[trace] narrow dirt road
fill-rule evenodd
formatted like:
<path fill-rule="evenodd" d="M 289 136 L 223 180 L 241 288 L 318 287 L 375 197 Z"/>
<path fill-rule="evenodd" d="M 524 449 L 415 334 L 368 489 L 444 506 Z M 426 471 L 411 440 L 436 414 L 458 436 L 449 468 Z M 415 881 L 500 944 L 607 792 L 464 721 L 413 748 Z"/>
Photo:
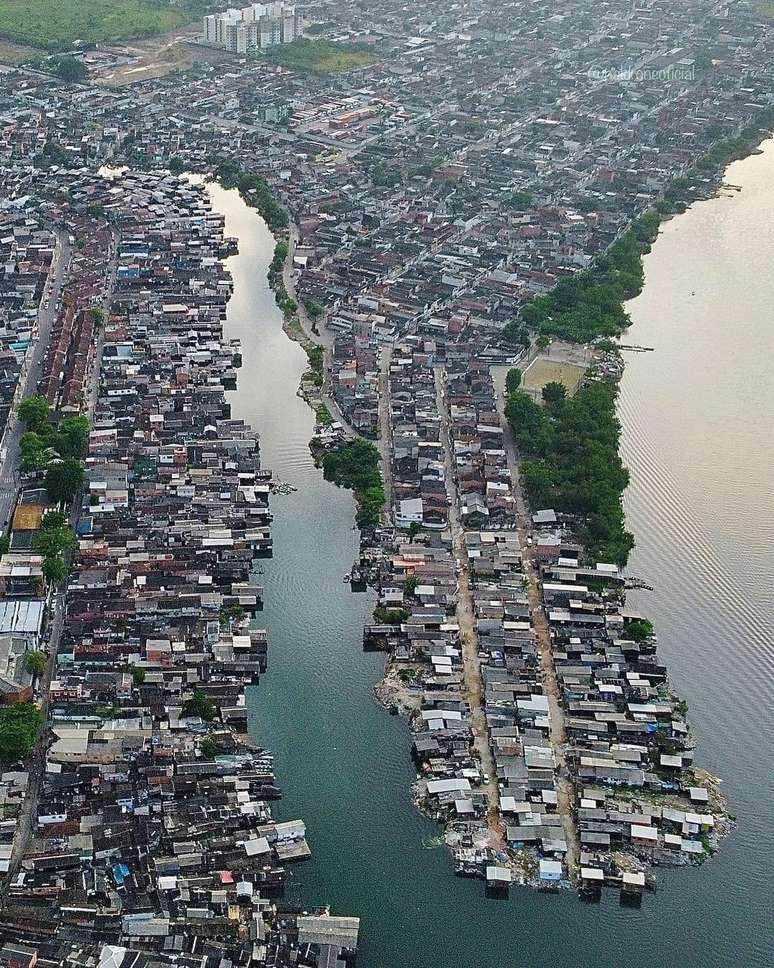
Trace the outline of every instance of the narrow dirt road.
<path fill-rule="evenodd" d="M 388 345 L 383 345 L 380 351 L 379 364 L 380 369 L 379 380 L 379 435 L 377 443 L 381 458 L 385 497 L 385 512 L 389 520 L 392 516 L 392 432 L 390 412 L 390 396 L 389 373 L 392 356 L 392 347 Z"/>
<path fill-rule="evenodd" d="M 580 856 L 580 845 L 577 826 L 574 815 L 575 791 L 567 772 L 566 759 L 567 740 L 564 710 L 561 701 L 561 693 L 556 675 L 549 624 L 543 602 L 533 548 L 527 542 L 531 518 L 519 472 L 517 447 L 505 416 L 503 397 L 498 393 L 497 406 L 504 432 L 504 440 L 512 481 L 512 490 L 516 504 L 517 526 L 527 583 L 527 593 L 540 661 L 544 692 L 548 699 L 550 719 L 550 739 L 555 762 L 558 809 L 567 846 L 566 862 L 569 875 L 572 880 L 577 879 Z"/>
<path fill-rule="evenodd" d="M 436 384 L 436 394 L 440 423 L 440 434 L 444 452 L 447 495 L 450 501 L 449 522 L 458 574 L 457 603 L 456 616 L 458 621 L 463 664 L 463 680 L 465 695 L 470 707 L 474 749 L 484 772 L 490 778 L 482 787 L 488 798 L 488 824 L 490 832 L 490 846 L 496 849 L 505 849 L 505 831 L 500 809 L 499 792 L 495 760 L 491 750 L 485 712 L 485 699 L 479 654 L 479 647 L 464 530 L 461 524 L 449 426 L 449 412 L 444 392 L 444 371 L 438 367 L 434 372 Z"/>

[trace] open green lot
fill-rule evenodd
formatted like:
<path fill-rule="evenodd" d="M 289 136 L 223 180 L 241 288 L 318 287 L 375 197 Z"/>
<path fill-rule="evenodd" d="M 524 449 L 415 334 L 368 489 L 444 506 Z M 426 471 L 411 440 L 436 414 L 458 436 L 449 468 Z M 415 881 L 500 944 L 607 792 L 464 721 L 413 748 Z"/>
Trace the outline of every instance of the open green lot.
<path fill-rule="evenodd" d="M 330 73 L 345 71 L 364 66 L 372 62 L 374 58 L 370 50 L 362 45 L 335 43 L 323 39 L 315 40 L 303 38 L 288 44 L 280 44 L 268 48 L 265 52 L 265 56 L 268 61 L 286 68 L 301 72 Z"/>
<path fill-rule="evenodd" d="M 0 37 L 14 42 L 51 50 L 67 47 L 77 40 L 88 42 L 115 41 L 146 37 L 165 32 L 190 22 L 193 14 L 188 10 L 172 7 L 159 0 L 0 0 Z"/>

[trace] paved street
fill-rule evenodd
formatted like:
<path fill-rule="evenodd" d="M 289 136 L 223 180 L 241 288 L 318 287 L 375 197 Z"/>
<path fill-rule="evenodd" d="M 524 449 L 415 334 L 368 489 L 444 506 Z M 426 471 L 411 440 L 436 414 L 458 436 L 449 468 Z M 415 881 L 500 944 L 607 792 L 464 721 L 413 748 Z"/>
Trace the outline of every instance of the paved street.
<path fill-rule="evenodd" d="M 44 724 L 30 758 L 28 788 L 18 819 L 8 873 L 0 885 L 0 901 L 4 901 L 33 836 L 39 795 L 45 774 L 46 754 L 49 739 L 48 728 L 49 691 L 66 614 L 65 590 L 60 588 L 50 596 L 46 646 L 48 654 L 47 667 L 38 685 L 38 697 Z M 30 352 L 15 403 L 34 393 L 55 320 L 57 303 L 63 286 L 70 257 L 71 248 L 66 234 L 61 233 L 38 322 L 38 337 Z M 12 412 L 3 442 L 2 458 L 0 464 L 0 505 L 7 521 L 16 500 L 18 485 L 17 463 L 22 427 Z M 91 373 L 91 384 L 87 402 L 88 417 L 93 415 L 105 329 L 100 328 Z M 111 248 L 110 276 L 107 281 L 102 307 L 106 310 L 115 281 L 117 248 L 115 236 Z M 80 504 L 77 497 L 70 510 L 71 523 L 76 524 Z"/>
<path fill-rule="evenodd" d="M 56 316 L 58 302 L 64 282 L 71 255 L 71 247 L 66 232 L 59 232 L 51 270 L 46 286 L 46 291 L 38 315 L 36 337 L 27 354 L 11 412 L 0 446 L 0 520 L 6 527 L 15 503 L 18 483 L 19 444 L 23 429 L 16 416 L 16 408 L 21 400 L 35 392 Z"/>

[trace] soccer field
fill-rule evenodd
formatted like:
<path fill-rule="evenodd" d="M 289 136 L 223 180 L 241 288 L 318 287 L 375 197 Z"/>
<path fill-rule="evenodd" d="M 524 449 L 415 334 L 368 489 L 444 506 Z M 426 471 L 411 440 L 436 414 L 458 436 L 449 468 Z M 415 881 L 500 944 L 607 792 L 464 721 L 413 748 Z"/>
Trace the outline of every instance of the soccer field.
<path fill-rule="evenodd" d="M 566 363 L 538 357 L 525 371 L 522 380 L 522 389 L 529 393 L 535 399 L 540 400 L 542 389 L 547 383 L 556 382 L 563 384 L 567 390 L 569 396 L 573 396 L 577 391 L 580 382 L 585 372 L 585 368 L 571 363 Z"/>

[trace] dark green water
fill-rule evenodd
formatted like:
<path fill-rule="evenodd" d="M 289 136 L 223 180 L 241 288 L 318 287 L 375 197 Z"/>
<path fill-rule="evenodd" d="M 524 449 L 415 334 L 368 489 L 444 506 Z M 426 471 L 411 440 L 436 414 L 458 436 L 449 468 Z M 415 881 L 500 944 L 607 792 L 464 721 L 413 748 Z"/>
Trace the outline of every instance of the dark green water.
<path fill-rule="evenodd" d="M 369 595 L 352 595 L 341 578 L 350 569 L 356 549 L 351 495 L 324 481 L 310 459 L 307 445 L 313 430 L 313 414 L 295 393 L 306 360 L 302 349 L 287 339 L 265 277 L 274 241 L 260 218 L 244 206 L 237 194 L 211 186 L 214 206 L 226 215 L 226 233 L 240 238 L 240 254 L 229 261 L 236 291 L 229 305 L 227 332 L 242 339 L 244 362 L 238 390 L 231 394 L 234 412 L 260 430 L 263 464 L 300 489 L 293 495 L 273 499 L 275 558 L 263 564 L 267 603 L 260 622 L 269 630 L 269 672 L 249 697 L 252 733 L 273 751 L 284 798 L 277 812 L 282 819 L 304 818 L 314 859 L 294 869 L 289 897 L 309 905 L 329 903 L 333 912 L 361 917 L 361 968 L 555 968 L 675 966 L 774 965 L 774 950 L 761 934 L 765 904 L 763 859 L 753 853 L 750 834 L 738 835 L 717 860 L 703 870 L 663 874 L 659 894 L 649 897 L 639 912 L 621 908 L 612 893 L 597 905 L 583 905 L 570 892 L 553 897 L 522 890 L 503 903 L 485 899 L 482 883 L 454 878 L 444 848 L 424 849 L 421 842 L 438 831 L 414 811 L 409 798 L 411 771 L 407 727 L 374 704 L 372 689 L 381 672 L 384 657 L 361 652 L 362 623 L 373 606 Z M 734 770 L 728 752 L 710 766 L 729 776 Z M 700 705 L 700 687 L 688 698 Z"/>

